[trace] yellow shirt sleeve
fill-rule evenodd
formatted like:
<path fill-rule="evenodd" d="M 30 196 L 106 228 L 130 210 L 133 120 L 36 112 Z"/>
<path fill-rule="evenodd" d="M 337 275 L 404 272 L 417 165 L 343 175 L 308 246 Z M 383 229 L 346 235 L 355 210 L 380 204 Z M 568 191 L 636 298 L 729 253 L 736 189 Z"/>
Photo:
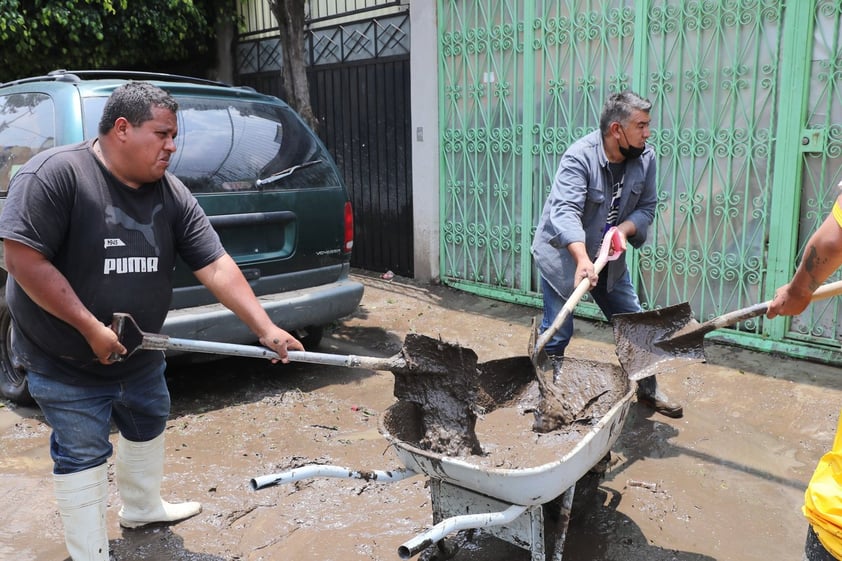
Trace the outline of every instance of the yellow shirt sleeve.
<path fill-rule="evenodd" d="M 833 204 L 832 210 L 832 214 L 838 225 L 842 228 L 842 206 L 841 208 L 838 201 Z"/>

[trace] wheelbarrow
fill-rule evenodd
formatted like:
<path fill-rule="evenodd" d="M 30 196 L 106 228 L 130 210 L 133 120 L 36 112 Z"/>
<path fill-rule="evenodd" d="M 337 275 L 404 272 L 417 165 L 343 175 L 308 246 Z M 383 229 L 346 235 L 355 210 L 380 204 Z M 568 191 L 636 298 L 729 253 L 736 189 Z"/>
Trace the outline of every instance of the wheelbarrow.
<path fill-rule="evenodd" d="M 440 553 L 448 551 L 443 546 L 446 536 L 462 530 L 477 529 L 529 551 L 532 561 L 561 560 L 576 483 L 607 455 L 621 432 L 634 394 L 631 382 L 618 365 L 568 358 L 570 365 L 600 372 L 594 379 L 611 386 L 602 395 L 590 423 L 571 425 L 553 433 L 540 434 L 533 432 L 527 413 L 538 399 L 537 382 L 531 375 L 523 377 L 524 383 L 515 393 L 508 390 L 505 396 L 492 395 L 496 405 L 488 406 L 486 418 L 517 408 L 518 423 L 505 422 L 501 427 L 513 435 L 525 453 L 502 451 L 491 442 L 483 443 L 490 451 L 480 455 L 447 456 L 421 447 L 424 432 L 422 405 L 401 399 L 385 411 L 379 421 L 379 431 L 393 447 L 403 466 L 381 470 L 361 470 L 338 466 L 308 465 L 280 473 L 255 477 L 249 482 L 254 490 L 314 477 L 346 478 L 389 483 L 418 475 L 428 477 L 433 513 L 433 526 L 403 543 L 397 550 L 398 557 L 405 560 L 438 543 Z M 511 454 L 518 462 L 511 467 L 493 467 L 503 462 L 494 454 Z M 494 388 L 486 388 L 493 395 Z"/>
<path fill-rule="evenodd" d="M 685 366 L 689 363 L 705 361 L 704 344 L 705 335 L 717 329 L 735 324 L 765 314 L 772 300 L 770 300 L 727 313 L 702 323 L 694 319 L 692 310 L 687 302 L 658 309 L 636 313 L 618 314 L 612 318 L 618 360 L 631 379 L 636 380 L 659 373 L 666 373 Z M 823 299 L 842 294 L 842 280 L 820 286 L 812 295 L 811 301 Z"/>

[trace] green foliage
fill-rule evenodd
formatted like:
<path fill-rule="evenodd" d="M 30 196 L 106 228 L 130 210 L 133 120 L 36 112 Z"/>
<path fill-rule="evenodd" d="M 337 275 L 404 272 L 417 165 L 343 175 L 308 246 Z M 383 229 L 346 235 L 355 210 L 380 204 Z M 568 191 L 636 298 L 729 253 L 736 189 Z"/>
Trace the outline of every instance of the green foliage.
<path fill-rule="evenodd" d="M 173 61 L 188 60 L 208 52 L 214 41 L 214 26 L 221 21 L 236 21 L 236 5 L 234 0 L 0 0 L 0 82 L 50 71 L 55 69 L 138 68 L 154 70 L 156 65 Z"/>

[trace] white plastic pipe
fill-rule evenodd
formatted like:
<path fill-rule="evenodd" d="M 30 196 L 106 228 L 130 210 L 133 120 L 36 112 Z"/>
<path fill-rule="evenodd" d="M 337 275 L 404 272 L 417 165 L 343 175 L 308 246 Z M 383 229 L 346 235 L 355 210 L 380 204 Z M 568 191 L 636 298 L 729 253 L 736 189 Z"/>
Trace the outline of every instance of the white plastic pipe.
<path fill-rule="evenodd" d="M 464 515 L 448 518 L 437 524 L 427 531 L 406 542 L 398 548 L 398 554 L 401 559 L 409 559 L 426 548 L 436 543 L 449 534 L 460 530 L 480 528 L 502 525 L 512 521 L 525 512 L 528 506 L 514 505 L 501 512 Z"/>
<path fill-rule="evenodd" d="M 339 466 L 312 464 L 280 473 L 256 477 L 250 480 L 251 489 L 256 490 L 275 485 L 295 482 L 304 479 L 316 477 L 355 479 L 362 479 L 367 481 L 396 482 L 413 476 L 417 473 L 407 468 L 400 468 L 393 470 L 383 470 L 361 471 Z"/>

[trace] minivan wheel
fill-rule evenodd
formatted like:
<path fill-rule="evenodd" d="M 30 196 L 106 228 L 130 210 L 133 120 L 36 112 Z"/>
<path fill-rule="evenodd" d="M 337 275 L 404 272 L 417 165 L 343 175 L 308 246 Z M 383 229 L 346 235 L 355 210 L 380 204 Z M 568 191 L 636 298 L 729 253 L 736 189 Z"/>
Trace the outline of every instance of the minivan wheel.
<path fill-rule="evenodd" d="M 0 395 L 20 405 L 33 405 L 34 401 L 29 393 L 25 370 L 14 360 L 11 348 L 12 325 L 10 312 L 4 300 L 0 300 Z"/>
<path fill-rule="evenodd" d="M 306 350 L 313 350 L 318 347 L 323 336 L 324 332 L 323 326 L 310 326 L 295 331 L 294 335 L 302 344 Z"/>

